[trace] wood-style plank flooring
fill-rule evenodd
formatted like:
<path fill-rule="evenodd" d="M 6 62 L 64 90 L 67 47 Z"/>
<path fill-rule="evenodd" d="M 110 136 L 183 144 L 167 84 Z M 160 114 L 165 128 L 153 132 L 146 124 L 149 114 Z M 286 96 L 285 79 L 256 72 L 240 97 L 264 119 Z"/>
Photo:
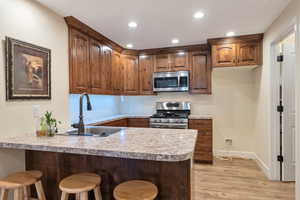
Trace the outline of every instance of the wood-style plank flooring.
<path fill-rule="evenodd" d="M 253 160 L 234 159 L 231 161 L 226 161 L 215 159 L 214 165 L 209 165 L 195 164 L 194 166 L 192 179 L 193 183 L 192 192 L 193 200 L 295 200 L 295 183 L 285 183 L 269 181 Z"/>

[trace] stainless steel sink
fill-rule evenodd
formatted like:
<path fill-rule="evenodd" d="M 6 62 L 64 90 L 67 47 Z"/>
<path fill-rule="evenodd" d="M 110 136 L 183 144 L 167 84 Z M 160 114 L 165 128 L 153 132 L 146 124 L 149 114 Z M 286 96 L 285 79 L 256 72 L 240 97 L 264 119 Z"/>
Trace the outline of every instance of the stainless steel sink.
<path fill-rule="evenodd" d="M 107 137 L 111 135 L 121 131 L 125 129 L 126 128 L 110 127 L 102 127 L 96 126 L 98 127 L 91 126 L 87 126 L 86 128 L 85 126 L 84 134 L 82 135 L 78 135 L 78 130 L 76 129 L 68 131 L 65 133 L 60 135 L 78 136 L 88 136 L 103 137 Z"/>

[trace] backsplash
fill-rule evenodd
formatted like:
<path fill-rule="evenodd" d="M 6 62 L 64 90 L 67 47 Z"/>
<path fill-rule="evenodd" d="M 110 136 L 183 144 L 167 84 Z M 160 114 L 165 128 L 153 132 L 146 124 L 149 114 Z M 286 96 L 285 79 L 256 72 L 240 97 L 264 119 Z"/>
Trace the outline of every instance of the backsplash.
<path fill-rule="evenodd" d="M 89 95 L 92 106 L 92 111 L 87 111 L 86 106 L 86 99 L 84 98 L 83 108 L 84 114 L 84 121 L 93 121 L 93 120 L 98 118 L 99 119 L 107 117 L 110 117 L 114 115 L 119 115 L 120 113 L 120 97 L 116 96 L 96 95 Z M 73 95 L 70 95 L 70 115 L 71 123 L 78 123 L 79 111 L 79 99 L 80 95 L 75 94 L 71 94 Z"/>

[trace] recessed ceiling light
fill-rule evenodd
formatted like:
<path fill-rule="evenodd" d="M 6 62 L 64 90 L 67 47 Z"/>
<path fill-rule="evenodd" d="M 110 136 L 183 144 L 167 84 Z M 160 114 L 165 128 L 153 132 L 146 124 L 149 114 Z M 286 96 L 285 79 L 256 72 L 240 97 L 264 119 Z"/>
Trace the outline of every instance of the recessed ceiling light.
<path fill-rule="evenodd" d="M 172 43 L 174 44 L 178 44 L 179 43 L 179 39 L 174 38 L 173 40 L 172 38 Z"/>
<path fill-rule="evenodd" d="M 132 21 L 133 22 L 129 22 L 128 25 L 129 28 L 136 28 L 138 26 L 136 22 Z"/>
<path fill-rule="evenodd" d="M 200 12 L 196 12 L 194 15 L 195 20 L 196 19 L 200 19 L 204 17 L 205 14 L 204 13 L 199 11 Z"/>
<path fill-rule="evenodd" d="M 235 36 L 235 32 L 231 31 L 227 33 L 226 36 L 229 37 Z"/>
<path fill-rule="evenodd" d="M 133 46 L 134 45 L 130 44 L 125 45 L 128 47 L 126 48 L 133 48 Z"/>

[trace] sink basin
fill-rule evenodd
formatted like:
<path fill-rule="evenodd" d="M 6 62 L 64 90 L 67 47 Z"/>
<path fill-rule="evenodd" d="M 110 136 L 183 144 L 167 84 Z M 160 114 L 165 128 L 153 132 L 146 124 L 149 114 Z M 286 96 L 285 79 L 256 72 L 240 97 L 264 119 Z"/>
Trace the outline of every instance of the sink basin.
<path fill-rule="evenodd" d="M 85 131 L 83 135 L 78 135 L 78 131 L 76 129 L 68 131 L 64 134 L 61 135 L 78 136 L 88 136 L 103 137 L 107 137 L 118 132 L 122 130 L 124 130 L 124 128 L 110 127 L 98 127 L 100 126 L 94 127 L 92 127 L 88 126 L 90 127 L 85 127 Z"/>

